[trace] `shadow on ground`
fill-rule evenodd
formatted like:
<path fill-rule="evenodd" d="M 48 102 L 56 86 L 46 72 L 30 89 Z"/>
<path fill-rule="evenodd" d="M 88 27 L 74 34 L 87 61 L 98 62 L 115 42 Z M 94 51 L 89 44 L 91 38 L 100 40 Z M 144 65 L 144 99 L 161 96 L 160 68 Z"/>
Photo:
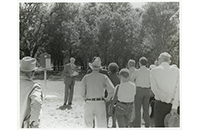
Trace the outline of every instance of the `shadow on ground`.
<path fill-rule="evenodd" d="M 71 105 L 62 105 L 64 106 L 60 106 L 60 107 L 56 109 L 59 110 L 64 110 L 68 109 L 68 110 L 72 109 Z"/>

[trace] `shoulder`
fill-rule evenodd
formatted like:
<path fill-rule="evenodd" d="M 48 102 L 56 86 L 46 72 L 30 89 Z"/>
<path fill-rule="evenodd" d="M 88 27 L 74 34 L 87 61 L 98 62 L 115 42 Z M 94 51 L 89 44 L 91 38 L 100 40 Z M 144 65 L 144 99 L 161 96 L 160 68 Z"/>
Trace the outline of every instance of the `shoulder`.
<path fill-rule="evenodd" d="M 64 67 L 66 68 L 68 65 L 69 64 L 65 64 Z"/>
<path fill-rule="evenodd" d="M 100 73 L 100 75 L 104 77 L 109 79 L 108 75 Z"/>
<path fill-rule="evenodd" d="M 103 74 L 108 75 L 108 71 L 104 69 L 101 69 L 99 72 Z"/>
<path fill-rule="evenodd" d="M 171 66 L 170 65 L 170 70 L 176 73 L 179 73 L 179 69 L 177 67 Z"/>
<path fill-rule="evenodd" d="M 170 66 L 170 69 L 174 70 L 179 71 L 179 70 L 180 69 L 175 66 Z"/>
<path fill-rule="evenodd" d="M 37 82 L 33 82 L 33 90 L 35 88 L 39 88 L 40 89 L 41 88 L 41 84 Z"/>
<path fill-rule="evenodd" d="M 145 66 L 145 71 L 150 73 L 150 69 L 146 67 Z"/>
<path fill-rule="evenodd" d="M 88 69 L 86 73 L 87 74 L 89 74 L 93 71 L 90 69 Z"/>
<path fill-rule="evenodd" d="M 103 79 L 108 80 L 110 80 L 109 76 L 108 76 L 105 74 L 99 73 Z"/>
<path fill-rule="evenodd" d="M 91 73 L 89 73 L 87 74 L 82 78 L 85 78 L 91 75 Z"/>
<path fill-rule="evenodd" d="M 81 81 L 87 80 L 85 79 L 87 78 L 89 74 L 85 74 L 87 75 L 84 75 Z"/>
<path fill-rule="evenodd" d="M 136 69 L 133 73 L 133 75 L 137 75 L 137 74 L 140 70 L 141 69 Z"/>
<path fill-rule="evenodd" d="M 70 66 L 70 63 L 69 63 L 64 66 L 68 67 Z"/>
<path fill-rule="evenodd" d="M 129 84 L 133 86 L 135 86 L 135 83 L 134 83 L 130 81 L 129 80 Z"/>
<path fill-rule="evenodd" d="M 34 95 L 39 92 L 41 95 L 42 89 L 40 83 L 36 82 L 32 82 L 32 85 L 30 87 L 30 95 L 29 93 L 30 97 L 32 95 Z"/>
<path fill-rule="evenodd" d="M 152 69 L 151 72 L 155 72 L 158 71 L 163 70 L 163 66 L 160 65 L 158 66 L 157 67 Z"/>

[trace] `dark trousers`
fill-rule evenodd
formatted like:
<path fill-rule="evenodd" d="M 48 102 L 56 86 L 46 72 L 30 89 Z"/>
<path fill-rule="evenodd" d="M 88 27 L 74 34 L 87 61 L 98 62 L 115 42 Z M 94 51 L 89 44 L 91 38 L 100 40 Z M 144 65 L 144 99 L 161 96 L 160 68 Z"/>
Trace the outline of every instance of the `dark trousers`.
<path fill-rule="evenodd" d="M 154 106 L 154 113 L 155 127 L 164 127 L 164 119 L 167 114 L 170 113 L 172 105 L 173 104 L 163 102 L 156 100 Z"/>
<path fill-rule="evenodd" d="M 151 109 L 151 111 L 150 118 L 154 118 L 154 108 L 155 98 L 154 97 L 150 97 L 150 101 L 149 101 Z"/>
<path fill-rule="evenodd" d="M 116 128 L 116 118 L 115 114 L 111 115 L 108 115 L 108 106 L 110 103 L 111 102 L 106 102 L 106 107 L 107 121 L 107 125 L 109 122 L 109 117 L 112 117 L 112 127 Z"/>
<path fill-rule="evenodd" d="M 144 118 L 145 123 L 145 127 L 149 127 L 150 123 L 149 111 L 149 107 L 150 93 L 150 89 L 148 88 L 144 88 L 138 87 L 136 88 L 135 103 L 135 114 L 136 112 L 135 116 L 134 127 L 141 127 L 141 106 L 143 106 Z"/>
<path fill-rule="evenodd" d="M 71 83 L 72 84 L 65 84 L 65 92 L 64 99 L 64 103 L 65 105 L 68 101 L 69 106 L 70 104 L 71 106 L 74 92 L 75 79 L 73 79 Z"/>

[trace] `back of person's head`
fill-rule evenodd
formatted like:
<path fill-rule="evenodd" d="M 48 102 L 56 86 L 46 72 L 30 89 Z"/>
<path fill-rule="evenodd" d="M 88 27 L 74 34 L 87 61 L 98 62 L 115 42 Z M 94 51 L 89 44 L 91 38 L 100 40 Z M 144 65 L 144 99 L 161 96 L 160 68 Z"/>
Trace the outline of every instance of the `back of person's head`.
<path fill-rule="evenodd" d="M 131 59 L 128 61 L 128 68 L 135 67 L 135 60 Z"/>
<path fill-rule="evenodd" d="M 71 57 L 70 60 L 71 63 L 74 63 L 75 62 L 75 58 L 73 57 Z"/>
<path fill-rule="evenodd" d="M 139 62 L 142 66 L 146 66 L 148 61 L 145 57 L 141 57 L 139 60 Z"/>
<path fill-rule="evenodd" d="M 129 78 L 129 73 L 130 73 L 128 69 L 124 68 L 120 70 L 119 75 L 120 76 L 124 78 Z"/>
<path fill-rule="evenodd" d="M 160 54 L 158 58 L 159 58 L 160 63 L 165 62 L 171 63 L 169 62 L 171 62 L 170 57 L 171 59 L 171 55 L 169 53 L 165 52 L 164 52 Z"/>
<path fill-rule="evenodd" d="M 159 64 L 158 60 L 155 60 L 154 63 L 155 66 L 159 66 Z"/>
<path fill-rule="evenodd" d="M 110 73 L 117 73 L 119 69 L 119 66 L 116 64 L 118 63 L 112 62 L 108 65 L 108 69 Z"/>

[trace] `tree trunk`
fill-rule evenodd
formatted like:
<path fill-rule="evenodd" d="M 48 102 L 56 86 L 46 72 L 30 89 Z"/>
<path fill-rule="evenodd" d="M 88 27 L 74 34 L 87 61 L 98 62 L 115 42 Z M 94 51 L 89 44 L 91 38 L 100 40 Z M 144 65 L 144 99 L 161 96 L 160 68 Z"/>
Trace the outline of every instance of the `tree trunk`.
<path fill-rule="evenodd" d="M 24 56 L 30 56 L 30 50 L 28 49 L 23 49 L 22 51 L 24 52 Z"/>
<path fill-rule="evenodd" d="M 30 56 L 35 57 L 35 53 L 36 54 L 39 47 L 36 45 L 33 50 L 32 53 L 32 55 Z"/>

